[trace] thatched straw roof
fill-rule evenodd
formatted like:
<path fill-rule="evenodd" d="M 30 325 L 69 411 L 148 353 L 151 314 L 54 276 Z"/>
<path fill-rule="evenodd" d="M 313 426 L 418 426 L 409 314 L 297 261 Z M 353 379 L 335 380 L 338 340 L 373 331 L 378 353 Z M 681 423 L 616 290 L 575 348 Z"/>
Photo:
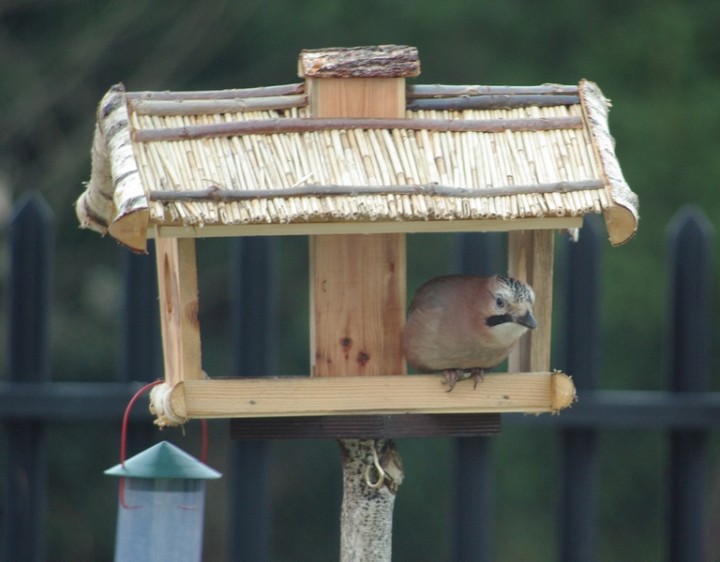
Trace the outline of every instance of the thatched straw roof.
<path fill-rule="evenodd" d="M 91 179 L 76 206 L 82 226 L 109 234 L 136 250 L 144 250 L 148 229 L 185 236 L 332 232 L 332 226 L 345 225 L 351 231 L 420 231 L 427 225 L 450 221 L 468 230 L 503 229 L 520 220 L 525 228 L 561 227 L 575 223 L 562 220 L 597 212 L 605 215 L 611 242 L 620 245 L 633 236 L 637 226 L 637 198 L 623 179 L 607 126 L 607 102 L 596 85 L 585 80 L 577 86 L 494 87 L 484 86 L 407 86 L 405 119 L 323 119 L 311 117 L 303 84 L 248 89 L 198 92 L 126 92 L 121 84 L 111 88 L 100 104 L 93 147 Z"/>

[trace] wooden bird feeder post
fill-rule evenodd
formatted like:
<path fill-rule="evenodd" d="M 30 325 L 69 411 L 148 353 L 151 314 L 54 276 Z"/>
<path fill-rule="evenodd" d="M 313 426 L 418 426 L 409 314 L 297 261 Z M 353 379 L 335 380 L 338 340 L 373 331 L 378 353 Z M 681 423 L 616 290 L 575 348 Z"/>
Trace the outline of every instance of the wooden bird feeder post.
<path fill-rule="evenodd" d="M 404 233 L 380 234 L 315 235 L 310 238 L 311 336 L 312 375 L 320 377 L 364 375 L 405 374 L 405 363 L 400 344 L 406 304 L 406 249 Z M 307 51 L 300 58 L 300 74 L 305 77 L 311 113 L 315 118 L 403 118 L 405 111 L 405 77 L 419 74 L 419 62 L 413 51 L 402 49 L 387 54 L 387 64 L 377 64 L 365 49 L 318 55 Z M 343 470 L 343 501 L 341 511 L 341 560 L 389 560 L 391 555 L 392 520 L 395 495 L 404 475 L 399 454 L 392 439 L 373 439 L 369 435 L 367 439 L 340 440 Z"/>
<path fill-rule="evenodd" d="M 100 103 L 92 151 L 92 175 L 76 206 L 81 225 L 112 236 L 135 251 L 145 252 L 148 237 L 155 237 L 164 355 L 164 384 L 154 387 L 150 403 L 159 426 L 178 426 L 193 418 L 232 418 L 231 435 L 236 438 L 332 437 L 340 440 L 343 463 L 342 559 L 389 560 L 393 502 L 404 473 L 393 437 L 490 434 L 499 432 L 500 412 L 555 412 L 572 404 L 576 394 L 570 377 L 550 369 L 554 231 L 577 231 L 585 214 L 603 214 L 612 245 L 622 245 L 636 233 L 638 199 L 623 179 L 607 124 L 609 104 L 596 85 L 583 79 L 578 86 L 475 86 L 407 85 L 405 79 L 419 75 L 418 51 L 411 47 L 388 45 L 376 47 L 302 51 L 299 62 L 301 84 L 205 92 L 126 92 L 121 84 L 112 87 Z M 526 335 L 509 358 L 509 372 L 486 377 L 480 386 L 462 384 L 446 393 L 437 375 L 407 375 L 400 342 L 406 307 L 406 233 L 507 231 L 509 236 L 509 274 L 529 283 L 535 290 L 537 329 Z M 310 377 L 209 378 L 202 369 L 195 237 L 307 234 L 310 238 Z"/>

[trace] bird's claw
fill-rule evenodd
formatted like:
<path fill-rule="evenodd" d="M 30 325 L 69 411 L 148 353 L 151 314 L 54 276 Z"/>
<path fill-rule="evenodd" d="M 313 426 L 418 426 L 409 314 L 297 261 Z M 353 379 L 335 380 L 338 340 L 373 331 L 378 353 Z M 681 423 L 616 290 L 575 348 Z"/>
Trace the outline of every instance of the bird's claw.
<path fill-rule="evenodd" d="M 472 377 L 474 380 L 474 390 L 477 386 L 478 382 L 482 382 L 484 373 L 484 369 L 480 368 L 474 368 L 469 370 L 461 369 L 447 369 L 443 371 L 443 384 L 448 386 L 447 392 L 451 392 L 459 380 L 464 380 Z"/>
<path fill-rule="evenodd" d="M 478 384 L 478 382 L 482 382 L 484 379 L 484 369 L 480 368 L 474 368 L 476 369 L 472 369 L 471 373 L 474 380 L 474 384 L 473 388 L 476 389 Z"/>
<path fill-rule="evenodd" d="M 447 392 L 451 392 L 454 388 L 459 378 L 459 370 L 455 369 L 448 369 L 443 371 L 443 379 L 442 384 L 443 384 L 448 386 Z"/>

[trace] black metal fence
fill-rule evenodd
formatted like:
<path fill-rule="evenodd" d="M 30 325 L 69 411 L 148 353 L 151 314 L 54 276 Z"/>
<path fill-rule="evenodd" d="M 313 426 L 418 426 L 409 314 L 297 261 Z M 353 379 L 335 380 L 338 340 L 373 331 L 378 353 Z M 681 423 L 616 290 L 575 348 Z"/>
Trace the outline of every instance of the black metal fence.
<path fill-rule="evenodd" d="M 606 428 L 646 428 L 666 430 L 668 439 L 665 559 L 686 562 L 706 560 L 708 441 L 712 431 L 720 428 L 720 393 L 710 392 L 711 272 L 713 229 L 699 210 L 691 207 L 680 210 L 667 230 L 670 262 L 670 388 L 666 391 L 609 391 L 599 389 L 600 341 L 600 233 L 592 221 L 584 229 L 579 243 L 566 245 L 565 296 L 565 355 L 562 367 L 573 376 L 582 401 L 559 416 L 504 416 L 504 423 L 555 428 L 561 447 L 558 555 L 561 560 L 591 562 L 599 559 L 598 505 L 599 501 L 598 434 Z M 67 421 L 119 420 L 128 401 L 142 383 L 132 379 L 136 373 L 158 373 L 158 316 L 146 313 L 155 308 L 156 291 L 154 261 L 126 254 L 123 261 L 125 288 L 122 316 L 122 354 L 116 382 L 96 383 L 52 382 L 48 348 L 53 241 L 53 217 L 40 195 L 29 195 L 16 205 L 9 237 L 8 322 L 8 364 L 4 380 L 0 382 L 0 416 L 5 436 L 5 470 L 2 542 L 2 562 L 48 560 L 46 549 L 48 423 Z M 235 242 L 231 287 L 233 296 L 233 370 L 236 375 L 273 372 L 274 297 L 273 240 L 251 237 Z M 493 560 L 493 487 L 492 440 L 485 438 L 455 439 L 455 489 L 452 560 Z M 252 441 L 231 443 L 226 476 L 230 480 L 229 528 L 242 529 L 242 533 L 228 532 L 228 560 L 269 560 L 268 443 Z M 490 264 L 497 269 L 502 256 L 500 235 L 458 235 L 458 270 L 480 272 Z M 148 414 L 137 410 L 133 418 L 148 421 Z"/>

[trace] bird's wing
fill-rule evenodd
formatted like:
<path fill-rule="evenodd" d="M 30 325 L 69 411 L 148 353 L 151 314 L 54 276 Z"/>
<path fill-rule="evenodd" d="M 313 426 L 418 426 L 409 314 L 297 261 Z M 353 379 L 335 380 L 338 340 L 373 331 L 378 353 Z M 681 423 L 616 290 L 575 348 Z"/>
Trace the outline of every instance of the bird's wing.
<path fill-rule="evenodd" d="M 421 286 L 416 292 L 410 307 L 409 314 L 416 310 L 424 310 L 441 309 L 445 307 L 449 296 L 451 296 L 455 285 L 457 284 L 457 276 L 445 276 L 432 279 Z"/>

